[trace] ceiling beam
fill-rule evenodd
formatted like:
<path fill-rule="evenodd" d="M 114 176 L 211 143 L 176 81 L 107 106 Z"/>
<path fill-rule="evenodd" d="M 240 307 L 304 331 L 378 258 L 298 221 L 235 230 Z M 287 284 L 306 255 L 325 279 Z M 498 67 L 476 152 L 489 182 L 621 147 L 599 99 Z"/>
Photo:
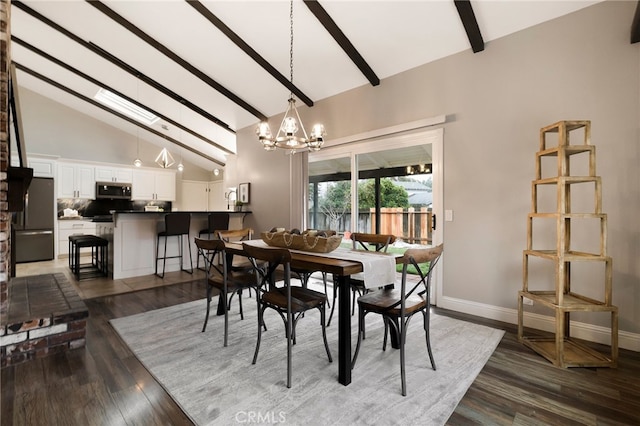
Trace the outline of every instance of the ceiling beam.
<path fill-rule="evenodd" d="M 192 74 L 239 106 L 256 117 L 262 120 L 267 120 L 266 115 L 261 112 L 205 73 L 188 62 L 146 33 L 122 16 L 98 0 L 85 0 L 91 5 L 138 37 Z"/>
<path fill-rule="evenodd" d="M 631 29 L 631 43 L 633 44 L 639 42 L 640 42 L 640 1 L 638 1 Z"/>
<path fill-rule="evenodd" d="M 362 73 L 368 80 L 372 86 L 376 86 L 380 84 L 380 80 L 372 69 L 331 17 L 317 0 L 304 0 L 304 3 L 317 19 L 324 27 Z"/>
<path fill-rule="evenodd" d="M 104 88 L 126 100 L 154 114 L 160 118 L 186 132 L 196 137 L 222 151 L 228 154 L 236 154 L 223 146 L 190 129 L 157 111 L 117 90 L 71 66 L 58 59 L 14 35 L 11 37 L 11 41 L 35 53 L 84 79 L 100 87 Z"/>
<path fill-rule="evenodd" d="M 109 108 L 103 104 L 97 101 L 71 89 L 27 67 L 13 61 L 17 69 L 18 69 L 61 90 L 122 119 L 162 138 L 182 148 L 219 165 L 224 167 L 225 163 L 207 155 L 157 130 L 145 125 L 130 117 L 124 114 Z"/>
<path fill-rule="evenodd" d="M 461 20 L 466 32 L 471 46 L 474 53 L 477 53 L 484 50 L 484 41 L 477 22 L 470 0 L 454 0 L 454 2 Z"/>
<path fill-rule="evenodd" d="M 230 40 L 257 63 L 273 77 L 293 93 L 309 107 L 313 106 L 314 102 L 290 81 L 283 75 L 279 72 L 257 52 L 206 7 L 197 0 L 184 0 L 190 5 L 206 19 L 223 33 Z"/>
<path fill-rule="evenodd" d="M 143 81 L 150 86 L 202 116 L 213 123 L 234 134 L 236 133 L 228 124 L 196 105 L 139 71 L 95 44 L 84 40 L 66 29 L 18 0 L 12 0 L 11 4 L 69 38 L 89 50 L 137 78 Z"/>

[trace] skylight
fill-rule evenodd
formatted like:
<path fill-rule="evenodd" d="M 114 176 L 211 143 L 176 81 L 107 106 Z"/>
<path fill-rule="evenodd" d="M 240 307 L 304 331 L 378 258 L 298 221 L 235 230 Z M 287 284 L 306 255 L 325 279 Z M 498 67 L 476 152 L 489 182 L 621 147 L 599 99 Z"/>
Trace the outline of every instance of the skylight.
<path fill-rule="evenodd" d="M 156 122 L 159 118 L 159 117 L 144 109 L 109 91 L 101 87 L 95 96 L 96 100 L 116 110 L 129 116 L 134 119 L 150 125 Z"/>

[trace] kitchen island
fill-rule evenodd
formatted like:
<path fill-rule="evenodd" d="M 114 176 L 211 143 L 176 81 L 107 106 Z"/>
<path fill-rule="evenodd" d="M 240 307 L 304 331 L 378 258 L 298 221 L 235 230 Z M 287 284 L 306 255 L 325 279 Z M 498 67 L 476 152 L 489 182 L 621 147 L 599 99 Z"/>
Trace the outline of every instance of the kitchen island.
<path fill-rule="evenodd" d="M 155 274 L 155 262 L 157 233 L 164 230 L 164 217 L 169 212 L 115 211 L 113 214 L 113 222 L 104 222 L 96 223 L 96 235 L 100 236 L 109 240 L 109 270 L 113 275 L 113 279 L 120 279 Z M 196 264 L 197 249 L 194 240 L 201 229 L 207 228 L 209 212 L 197 211 L 190 211 L 191 219 L 189 239 L 194 268 Z M 240 229 L 244 227 L 244 218 L 251 211 L 233 212 L 229 211 L 230 217 L 229 229 Z M 170 256 L 178 254 L 179 244 L 179 239 L 171 236 L 167 242 L 167 252 Z M 177 257 L 166 261 L 166 272 L 180 271 L 180 261 Z M 185 241 L 184 252 L 184 265 L 188 269 L 189 261 L 189 254 Z M 160 247 L 160 256 L 164 247 Z M 163 239 L 160 244 L 164 246 Z"/>

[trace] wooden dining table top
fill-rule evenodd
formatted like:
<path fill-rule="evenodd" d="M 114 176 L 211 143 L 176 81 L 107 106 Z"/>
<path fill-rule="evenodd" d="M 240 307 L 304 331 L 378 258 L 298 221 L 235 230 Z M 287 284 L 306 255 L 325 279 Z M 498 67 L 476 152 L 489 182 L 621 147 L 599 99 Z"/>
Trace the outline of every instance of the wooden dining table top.
<path fill-rule="evenodd" d="M 322 256 L 322 253 L 314 253 L 312 252 L 304 253 L 292 250 L 291 255 L 292 258 L 291 263 L 292 268 L 330 273 L 343 276 L 347 276 L 364 271 L 361 263 L 355 260 L 339 259 Z M 240 255 L 244 255 L 242 242 L 227 242 L 225 245 L 226 250 L 229 254 Z"/>

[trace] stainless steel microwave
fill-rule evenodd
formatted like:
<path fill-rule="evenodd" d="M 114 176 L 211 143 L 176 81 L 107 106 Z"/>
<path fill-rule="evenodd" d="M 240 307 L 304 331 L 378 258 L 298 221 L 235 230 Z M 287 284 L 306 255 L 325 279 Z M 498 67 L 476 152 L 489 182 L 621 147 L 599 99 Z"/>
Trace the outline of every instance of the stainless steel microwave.
<path fill-rule="evenodd" d="M 102 182 L 96 182 L 96 190 L 95 195 L 96 199 L 123 199 L 130 200 L 132 195 L 131 189 L 132 187 L 130 183 Z"/>

